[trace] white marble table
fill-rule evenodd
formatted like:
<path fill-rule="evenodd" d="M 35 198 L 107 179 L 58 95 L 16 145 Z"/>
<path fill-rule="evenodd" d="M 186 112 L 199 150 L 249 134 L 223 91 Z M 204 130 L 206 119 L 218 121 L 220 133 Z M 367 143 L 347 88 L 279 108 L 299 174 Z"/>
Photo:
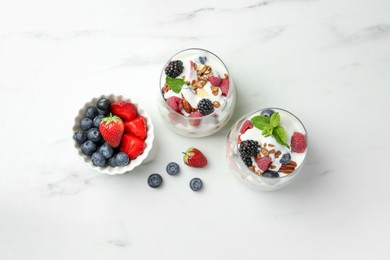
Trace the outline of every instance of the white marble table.
<path fill-rule="evenodd" d="M 390 2 L 386 0 L 337 0 L 191 1 L 47 1 L 4 1 L 0 1 L 0 164 L 0 259 L 287 259 L 390 259 L 389 239 L 390 225 L 390 171 L 387 165 L 390 154 Z M 183 138 L 169 131 L 158 116 L 155 100 L 160 71 L 167 58 L 175 52 L 188 47 L 201 47 L 213 51 L 225 61 L 235 81 L 239 93 L 236 111 L 230 124 L 214 136 L 199 139 Z M 229 128 L 242 114 L 267 106 L 282 107 L 296 114 L 304 123 L 310 135 L 310 153 L 302 173 L 295 182 L 281 190 L 273 192 L 257 192 L 243 185 L 228 170 L 223 151 L 225 136 Z M 156 126 L 158 154 L 154 161 L 122 176 L 102 176 L 83 165 L 72 148 L 72 122 L 80 106 L 91 97 L 106 93 L 121 94 L 135 99 L 149 111 Z M 204 150 L 210 161 L 209 167 L 203 170 L 186 169 L 181 161 L 181 152 L 191 145 Z M 148 175 L 155 172 L 161 173 L 166 181 L 162 189 L 154 190 L 146 185 Z M 170 177 L 163 171 L 169 161 L 178 161 L 183 169 L 180 176 Z M 196 176 L 203 179 L 206 188 L 200 193 L 193 193 L 188 186 L 189 179 Z"/>

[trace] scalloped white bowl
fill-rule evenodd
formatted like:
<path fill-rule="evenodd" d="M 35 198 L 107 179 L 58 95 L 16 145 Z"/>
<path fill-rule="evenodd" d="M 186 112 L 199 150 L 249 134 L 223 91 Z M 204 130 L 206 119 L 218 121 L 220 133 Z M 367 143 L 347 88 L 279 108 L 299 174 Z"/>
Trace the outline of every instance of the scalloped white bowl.
<path fill-rule="evenodd" d="M 83 153 L 82 152 L 79 144 L 73 139 L 74 147 L 78 153 L 80 158 L 86 165 L 100 173 L 111 175 L 121 174 L 132 171 L 136 167 L 147 161 L 148 156 L 152 150 L 154 138 L 154 127 L 151 119 L 145 109 L 138 105 L 138 103 L 133 100 L 125 98 L 121 95 L 117 96 L 112 94 L 108 95 L 103 95 L 99 97 L 93 99 L 85 104 L 79 111 L 77 115 L 74 120 L 74 124 L 72 129 L 73 133 L 81 130 L 80 125 L 80 121 L 85 115 L 86 109 L 90 106 L 95 106 L 98 99 L 105 97 L 109 99 L 112 103 L 119 100 L 131 102 L 137 109 L 138 114 L 146 118 L 147 124 L 147 136 L 145 140 L 146 146 L 144 152 L 135 159 L 130 161 L 130 162 L 127 166 L 119 167 L 112 167 L 108 166 L 100 167 L 93 165 L 91 158 Z"/>

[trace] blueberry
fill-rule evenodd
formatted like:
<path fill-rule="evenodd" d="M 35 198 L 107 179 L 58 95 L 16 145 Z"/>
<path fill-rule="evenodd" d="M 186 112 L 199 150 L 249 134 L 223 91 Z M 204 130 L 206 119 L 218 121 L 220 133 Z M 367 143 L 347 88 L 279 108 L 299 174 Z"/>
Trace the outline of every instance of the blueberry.
<path fill-rule="evenodd" d="M 102 138 L 102 137 L 98 129 L 96 128 L 92 128 L 87 131 L 87 136 L 88 140 L 95 142 L 99 142 Z"/>
<path fill-rule="evenodd" d="M 106 117 L 105 116 L 100 114 L 96 116 L 93 120 L 93 126 L 97 128 L 98 128 L 100 124 L 102 119 Z"/>
<path fill-rule="evenodd" d="M 108 112 L 110 107 L 110 103 L 109 99 L 105 98 L 100 98 L 97 102 L 97 107 L 99 110 Z"/>
<path fill-rule="evenodd" d="M 109 115 L 109 111 L 108 111 L 97 109 L 98 110 L 98 114 L 101 115 L 105 116 L 105 117 Z"/>
<path fill-rule="evenodd" d="M 87 136 L 86 132 L 82 131 L 79 131 L 75 133 L 74 136 L 73 136 L 77 143 L 81 144 L 85 142 L 87 140 Z"/>
<path fill-rule="evenodd" d="M 119 152 L 115 157 L 115 161 L 117 166 L 124 166 L 128 165 L 130 160 L 129 159 L 128 155 L 127 154 L 123 152 Z"/>
<path fill-rule="evenodd" d="M 152 174 L 151 174 L 148 178 L 148 185 L 153 188 L 157 188 L 157 187 L 161 186 L 162 182 L 163 182 L 162 176 L 156 173 Z"/>
<path fill-rule="evenodd" d="M 103 167 L 105 165 L 105 161 L 106 159 L 103 154 L 99 152 L 96 152 L 92 154 L 92 159 L 91 157 L 92 163 L 96 166 Z"/>
<path fill-rule="evenodd" d="M 111 146 L 110 147 L 108 143 L 105 142 L 99 147 L 98 151 L 103 154 L 106 159 L 108 159 L 112 157 L 114 152 L 113 148 Z"/>
<path fill-rule="evenodd" d="M 189 187 L 190 185 L 190 188 L 194 191 L 200 191 L 202 189 L 203 185 L 203 183 L 201 179 L 197 178 L 193 178 L 190 182 Z"/>
<path fill-rule="evenodd" d="M 200 63 L 203 64 L 205 64 L 207 61 L 207 57 L 205 56 L 201 56 L 198 58 Z"/>
<path fill-rule="evenodd" d="M 89 118 L 82 118 L 80 121 L 80 127 L 84 130 L 90 130 L 88 129 L 92 128 L 93 124 L 92 120 Z"/>
<path fill-rule="evenodd" d="M 268 170 L 266 171 L 262 174 L 262 176 L 270 178 L 277 178 L 279 177 L 279 173 L 275 171 Z"/>
<path fill-rule="evenodd" d="M 275 111 L 271 109 L 265 109 L 267 110 L 263 110 L 261 113 L 261 115 L 267 117 L 271 117 L 273 113 L 274 115 Z"/>
<path fill-rule="evenodd" d="M 93 154 L 97 149 L 97 148 L 96 144 L 89 140 L 85 142 L 81 145 L 81 149 L 83 153 L 89 156 Z"/>
<path fill-rule="evenodd" d="M 97 108 L 93 106 L 91 106 L 87 108 L 85 115 L 86 117 L 93 120 L 98 114 Z"/>
<path fill-rule="evenodd" d="M 290 153 L 287 153 L 283 154 L 279 162 L 282 164 L 288 164 L 291 160 L 291 155 Z"/>
<path fill-rule="evenodd" d="M 180 168 L 178 164 L 174 162 L 170 162 L 166 167 L 166 170 L 169 175 L 175 175 L 179 173 Z"/>
<path fill-rule="evenodd" d="M 116 167 L 117 165 L 115 160 L 115 156 L 112 156 L 108 161 L 108 165 L 111 167 Z"/>

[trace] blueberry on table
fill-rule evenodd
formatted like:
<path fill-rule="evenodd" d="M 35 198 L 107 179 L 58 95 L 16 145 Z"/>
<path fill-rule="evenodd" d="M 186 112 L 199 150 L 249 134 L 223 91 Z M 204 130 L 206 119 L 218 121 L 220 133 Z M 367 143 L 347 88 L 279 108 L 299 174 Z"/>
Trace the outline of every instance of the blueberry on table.
<path fill-rule="evenodd" d="M 174 162 L 170 162 L 166 167 L 166 170 L 169 175 L 175 175 L 179 173 L 180 168 L 178 164 Z"/>
<path fill-rule="evenodd" d="M 194 191 L 200 191 L 202 189 L 203 185 L 203 183 L 201 179 L 199 178 L 193 178 L 190 182 L 189 187 L 190 185 L 190 188 Z"/>
<path fill-rule="evenodd" d="M 288 164 L 291 160 L 291 155 L 290 153 L 287 153 L 283 154 L 279 162 L 282 164 Z"/>
<path fill-rule="evenodd" d="M 105 112 L 109 111 L 110 105 L 110 100 L 106 98 L 101 98 L 97 101 L 97 105 L 96 103 L 98 109 L 102 111 L 107 111 Z"/>
<path fill-rule="evenodd" d="M 84 130 L 88 130 L 93 127 L 93 121 L 89 118 L 82 118 L 80 121 L 80 127 Z"/>
<path fill-rule="evenodd" d="M 279 173 L 275 171 L 268 170 L 266 171 L 262 174 L 262 176 L 270 178 L 277 178 L 279 177 Z"/>
<path fill-rule="evenodd" d="M 148 185 L 153 188 L 157 188 L 162 185 L 163 180 L 161 176 L 162 175 L 160 175 L 156 173 L 152 174 L 148 177 Z"/>
<path fill-rule="evenodd" d="M 271 115 L 274 114 L 275 111 L 271 109 L 265 109 L 267 110 L 263 110 L 261 113 L 261 116 L 269 117 L 273 116 Z"/>
<path fill-rule="evenodd" d="M 98 128 L 103 118 L 105 118 L 105 116 L 100 114 L 96 116 L 93 120 L 93 126 L 96 128 Z"/>
<path fill-rule="evenodd" d="M 81 149 L 83 153 L 89 156 L 91 156 L 95 151 L 96 153 L 97 148 L 96 144 L 93 142 L 89 140 L 85 142 L 81 145 Z"/>
<path fill-rule="evenodd" d="M 114 153 L 114 151 L 112 147 L 108 145 L 109 144 L 105 142 L 99 147 L 98 151 L 103 154 L 106 159 L 108 159 L 112 157 Z"/>
<path fill-rule="evenodd" d="M 103 167 L 105 165 L 105 161 L 106 159 L 100 152 L 96 152 L 92 154 L 92 159 L 91 157 L 92 163 L 96 166 Z"/>
<path fill-rule="evenodd" d="M 99 142 L 102 138 L 102 137 L 99 130 L 96 128 L 92 128 L 87 131 L 87 136 L 88 140 L 95 142 Z"/>
<path fill-rule="evenodd" d="M 120 167 L 125 166 L 129 164 L 130 160 L 127 154 L 123 152 L 119 152 L 119 153 L 115 155 L 115 159 L 116 165 Z"/>
<path fill-rule="evenodd" d="M 75 132 L 74 136 L 73 136 L 77 143 L 81 144 L 85 142 L 87 140 L 87 136 L 86 132 L 82 131 L 77 131 L 79 132 Z"/>
<path fill-rule="evenodd" d="M 115 160 L 115 156 L 112 156 L 108 161 L 108 165 L 111 167 L 116 167 L 119 165 L 117 165 Z"/>
<path fill-rule="evenodd" d="M 96 107 L 92 106 L 91 106 L 87 108 L 85 115 L 86 117 L 92 120 L 98 115 L 98 111 Z"/>

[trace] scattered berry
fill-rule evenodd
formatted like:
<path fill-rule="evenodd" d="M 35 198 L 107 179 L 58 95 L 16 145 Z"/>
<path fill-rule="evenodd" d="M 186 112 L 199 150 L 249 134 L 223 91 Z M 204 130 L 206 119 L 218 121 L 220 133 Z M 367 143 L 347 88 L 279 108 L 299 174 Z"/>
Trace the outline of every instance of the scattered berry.
<path fill-rule="evenodd" d="M 103 167 L 105 164 L 105 159 L 106 159 L 100 152 L 96 152 L 92 154 L 92 159 L 91 157 L 92 163 L 96 166 Z"/>
<path fill-rule="evenodd" d="M 114 151 L 112 147 L 111 146 L 110 147 L 108 143 L 104 142 L 103 145 L 100 146 L 98 150 L 101 154 L 103 154 L 106 159 L 108 159 L 112 157 L 114 153 Z"/>
<path fill-rule="evenodd" d="M 93 142 L 99 142 L 102 138 L 102 137 L 98 129 L 96 128 L 92 128 L 87 131 L 87 139 Z"/>
<path fill-rule="evenodd" d="M 200 191 L 202 189 L 203 185 L 203 183 L 201 179 L 199 178 L 195 178 L 191 179 L 191 180 L 189 184 L 190 188 L 194 191 Z"/>
<path fill-rule="evenodd" d="M 189 124 L 195 127 L 199 126 L 201 121 L 201 119 L 189 119 Z M 191 118 L 198 118 L 203 116 L 203 114 L 198 111 L 192 113 L 188 116 Z"/>
<path fill-rule="evenodd" d="M 101 122 L 101 121 L 105 116 L 100 114 L 96 116 L 93 120 L 93 126 L 97 128 L 98 128 Z"/>
<path fill-rule="evenodd" d="M 239 147 L 239 151 L 242 157 L 250 157 L 254 156 L 259 153 L 260 147 L 260 146 L 257 141 L 251 140 L 245 140 L 241 142 Z"/>
<path fill-rule="evenodd" d="M 208 115 L 213 112 L 214 108 L 214 106 L 212 102 L 208 99 L 207 99 L 203 98 L 205 99 L 200 100 L 198 104 L 197 105 L 199 112 L 203 114 L 204 115 Z"/>
<path fill-rule="evenodd" d="M 93 121 L 89 118 L 82 118 L 80 121 L 80 126 L 83 130 L 87 131 L 85 130 L 88 130 L 93 127 Z"/>
<path fill-rule="evenodd" d="M 241 158 L 246 166 L 249 167 L 253 165 L 253 162 L 251 157 L 245 157 L 241 156 Z"/>
<path fill-rule="evenodd" d="M 252 129 L 253 127 L 253 125 L 251 121 L 250 120 L 246 120 L 243 124 L 240 130 L 241 135 L 242 134 L 245 133 L 248 129 Z"/>
<path fill-rule="evenodd" d="M 166 102 L 167 102 L 168 106 L 172 108 L 173 110 L 177 112 L 181 112 L 181 111 L 183 108 L 183 103 L 182 99 L 178 98 L 180 97 L 173 96 L 171 97 L 169 97 Z"/>
<path fill-rule="evenodd" d="M 142 154 L 146 147 L 146 143 L 141 139 L 133 135 L 129 134 L 124 134 L 122 138 L 121 146 L 120 147 L 120 151 L 126 153 L 129 157 L 132 160 L 136 158 L 141 154 Z"/>
<path fill-rule="evenodd" d="M 130 160 L 127 154 L 122 152 L 119 152 L 115 157 L 115 162 L 117 166 L 122 167 L 120 166 L 125 166 L 129 164 Z"/>
<path fill-rule="evenodd" d="M 255 158 L 255 161 L 260 170 L 264 172 L 267 170 L 268 170 L 269 166 L 272 162 L 272 158 L 271 158 L 267 156 L 268 157 Z"/>
<path fill-rule="evenodd" d="M 110 108 L 110 100 L 106 98 L 100 98 L 97 102 L 96 106 L 98 106 L 96 107 L 102 111 L 104 111 L 108 112 Z"/>
<path fill-rule="evenodd" d="M 170 63 L 166 66 L 165 70 L 165 74 L 169 77 L 171 78 L 175 78 L 178 76 L 182 73 L 184 69 L 183 62 L 179 60 L 175 60 L 175 61 L 168 62 Z"/>
<path fill-rule="evenodd" d="M 205 56 L 199 56 L 198 59 L 201 64 L 205 64 L 207 61 L 207 57 Z"/>
<path fill-rule="evenodd" d="M 227 96 L 229 91 L 230 85 L 229 79 L 227 78 L 223 78 L 225 79 L 222 79 L 220 86 L 219 86 L 222 92 L 223 97 L 224 96 Z"/>
<path fill-rule="evenodd" d="M 291 155 L 290 153 L 287 153 L 283 154 L 279 162 L 282 164 L 288 164 L 291 160 Z"/>
<path fill-rule="evenodd" d="M 169 175 L 177 175 L 179 172 L 180 168 L 178 164 L 174 162 L 170 162 L 166 167 L 166 170 Z"/>
<path fill-rule="evenodd" d="M 184 156 L 183 155 L 183 160 L 185 164 L 191 167 L 200 168 L 205 168 L 208 163 L 207 159 L 203 154 L 201 151 L 196 148 L 192 147 L 191 147 L 185 152 L 183 152 Z"/>
<path fill-rule="evenodd" d="M 134 119 L 137 115 L 137 111 L 135 106 L 132 103 L 124 101 L 118 101 L 116 102 L 111 104 L 111 113 L 117 116 L 126 121 L 130 121 Z"/>
<path fill-rule="evenodd" d="M 101 115 L 105 116 L 104 117 L 109 115 L 109 111 L 101 110 L 98 108 L 97 111 L 98 109 L 98 114 Z"/>
<path fill-rule="evenodd" d="M 85 142 L 87 140 L 87 136 L 86 132 L 82 131 L 79 131 L 75 133 L 74 136 L 73 136 L 77 143 L 81 144 Z"/>
<path fill-rule="evenodd" d="M 263 110 L 261 113 L 261 116 L 270 117 L 275 113 L 275 111 L 271 109 L 265 109 L 267 110 Z"/>
<path fill-rule="evenodd" d="M 209 76 L 208 79 L 213 86 L 220 86 L 222 81 L 222 79 L 218 77 L 213 76 Z"/>
<path fill-rule="evenodd" d="M 119 146 L 124 130 L 124 125 L 122 120 L 118 116 L 114 116 L 110 115 L 109 117 L 105 117 L 101 122 L 99 126 L 99 128 L 100 132 L 104 139 L 111 147 L 115 148 Z"/>
<path fill-rule="evenodd" d="M 108 161 L 108 165 L 111 167 L 117 167 L 117 165 L 115 160 L 115 156 L 111 157 Z"/>
<path fill-rule="evenodd" d="M 148 185 L 153 188 L 158 188 L 163 183 L 163 179 L 162 179 L 161 175 L 160 175 L 156 173 L 152 174 L 148 177 Z"/>
<path fill-rule="evenodd" d="M 292 152 L 302 153 L 306 150 L 307 144 L 306 138 L 304 134 L 297 132 L 295 132 L 292 137 L 291 140 L 291 146 Z"/>
<path fill-rule="evenodd" d="M 89 156 L 91 156 L 95 151 L 96 153 L 97 148 L 96 144 L 93 142 L 89 140 L 85 142 L 81 145 L 81 149 L 83 153 Z"/>
<path fill-rule="evenodd" d="M 270 178 L 277 178 L 279 177 L 279 173 L 275 171 L 268 170 L 266 171 L 262 174 L 262 176 Z"/>
<path fill-rule="evenodd" d="M 93 106 L 89 106 L 91 107 L 88 107 L 86 111 L 85 116 L 90 119 L 93 120 L 98 114 L 97 108 Z"/>
<path fill-rule="evenodd" d="M 124 132 L 126 133 L 130 133 L 141 139 L 145 139 L 147 135 L 147 124 L 146 119 L 142 116 L 138 116 L 133 120 L 129 122 L 125 122 L 124 125 Z"/>

